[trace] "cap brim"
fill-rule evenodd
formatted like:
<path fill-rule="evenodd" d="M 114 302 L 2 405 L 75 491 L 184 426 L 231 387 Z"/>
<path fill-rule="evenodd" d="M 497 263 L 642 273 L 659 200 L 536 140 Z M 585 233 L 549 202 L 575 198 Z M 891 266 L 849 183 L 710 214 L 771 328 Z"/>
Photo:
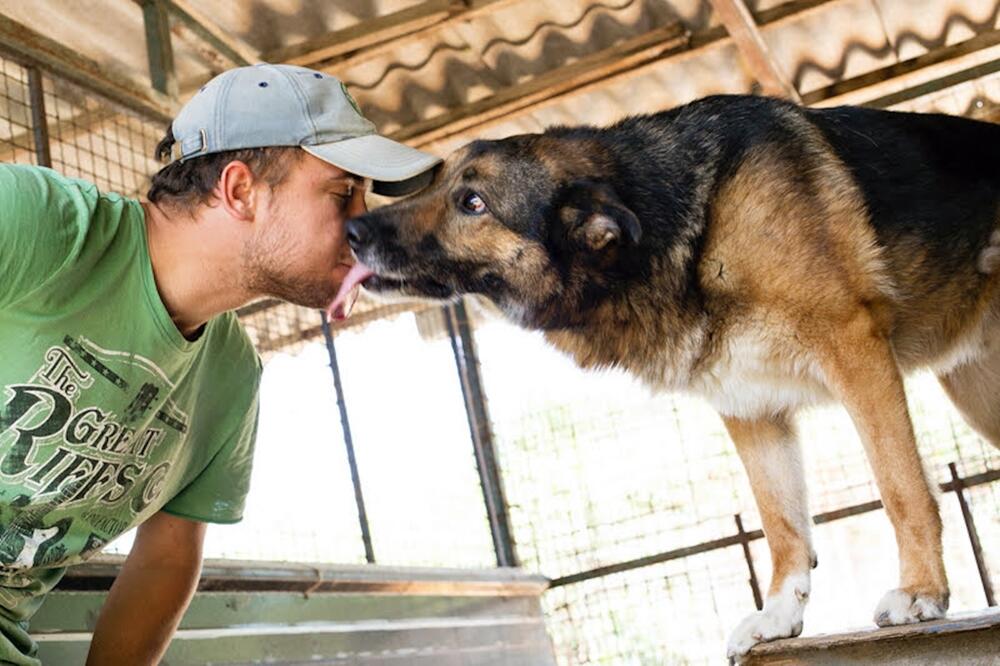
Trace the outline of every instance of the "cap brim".
<path fill-rule="evenodd" d="M 314 156 L 349 172 L 373 180 L 373 188 L 376 193 L 391 196 L 407 194 L 427 185 L 433 177 L 432 169 L 442 162 L 441 158 L 418 150 L 376 134 L 372 134 L 325 144 L 300 146 Z"/>

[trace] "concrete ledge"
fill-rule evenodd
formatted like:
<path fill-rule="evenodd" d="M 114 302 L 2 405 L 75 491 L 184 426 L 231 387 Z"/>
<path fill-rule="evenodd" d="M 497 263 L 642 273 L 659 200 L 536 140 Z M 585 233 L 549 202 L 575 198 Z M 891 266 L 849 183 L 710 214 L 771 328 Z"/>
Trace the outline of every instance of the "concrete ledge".
<path fill-rule="evenodd" d="M 198 665 L 297 664 L 313 663 L 364 666 L 556 666 L 552 646 L 546 631 L 538 596 L 547 588 L 547 579 L 515 569 L 466 570 L 317 564 L 313 565 L 259 562 L 211 562 L 207 561 L 200 586 L 165 657 L 164 666 Z M 45 665 L 82 664 L 86 658 L 92 632 L 109 586 L 117 573 L 121 558 L 106 558 L 73 568 L 32 619 L 30 631 L 38 643 L 41 660 Z"/>
<path fill-rule="evenodd" d="M 877 664 L 881 666 L 919 665 L 925 666 L 995 666 L 1000 663 L 1000 608 L 991 608 L 983 611 L 958 614 L 942 620 L 887 628 L 872 628 L 842 633 L 781 640 L 756 646 L 744 663 L 748 666 L 834 666 L 857 664 Z"/>

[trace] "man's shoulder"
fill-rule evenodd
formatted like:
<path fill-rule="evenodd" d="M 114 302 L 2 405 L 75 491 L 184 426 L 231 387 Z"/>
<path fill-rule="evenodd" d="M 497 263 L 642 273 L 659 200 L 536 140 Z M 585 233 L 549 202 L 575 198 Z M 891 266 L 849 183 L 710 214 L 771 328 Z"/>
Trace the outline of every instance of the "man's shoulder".
<path fill-rule="evenodd" d="M 209 334 L 213 337 L 210 341 L 213 360 L 229 366 L 234 375 L 229 378 L 258 383 L 262 370 L 262 362 L 250 337 L 235 312 L 230 311 L 219 315 L 211 322 Z"/>
<path fill-rule="evenodd" d="M 16 192 L 36 195 L 64 191 L 81 192 L 95 197 L 100 194 L 96 185 L 88 181 L 70 177 L 50 168 L 35 165 L 8 163 L 0 163 L 0 181 L 17 186 Z"/>

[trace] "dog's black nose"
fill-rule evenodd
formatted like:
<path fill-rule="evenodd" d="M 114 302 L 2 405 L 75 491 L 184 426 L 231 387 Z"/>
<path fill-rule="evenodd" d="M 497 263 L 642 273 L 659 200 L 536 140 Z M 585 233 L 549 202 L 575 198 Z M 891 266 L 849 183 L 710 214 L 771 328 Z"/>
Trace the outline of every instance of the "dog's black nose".
<path fill-rule="evenodd" d="M 352 219 L 347 222 L 346 229 L 347 240 L 352 249 L 358 250 L 364 247 L 368 242 L 370 238 L 370 227 L 361 219 Z"/>

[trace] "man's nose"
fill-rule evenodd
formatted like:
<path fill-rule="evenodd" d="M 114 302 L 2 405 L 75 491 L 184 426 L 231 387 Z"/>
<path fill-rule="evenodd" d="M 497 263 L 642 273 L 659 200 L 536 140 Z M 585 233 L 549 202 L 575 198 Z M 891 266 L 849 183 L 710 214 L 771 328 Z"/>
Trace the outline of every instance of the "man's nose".
<path fill-rule="evenodd" d="M 371 226 L 362 218 L 355 218 L 348 221 L 346 225 L 346 233 L 348 242 L 353 250 L 358 251 L 362 249 L 369 243 L 371 236 Z"/>

